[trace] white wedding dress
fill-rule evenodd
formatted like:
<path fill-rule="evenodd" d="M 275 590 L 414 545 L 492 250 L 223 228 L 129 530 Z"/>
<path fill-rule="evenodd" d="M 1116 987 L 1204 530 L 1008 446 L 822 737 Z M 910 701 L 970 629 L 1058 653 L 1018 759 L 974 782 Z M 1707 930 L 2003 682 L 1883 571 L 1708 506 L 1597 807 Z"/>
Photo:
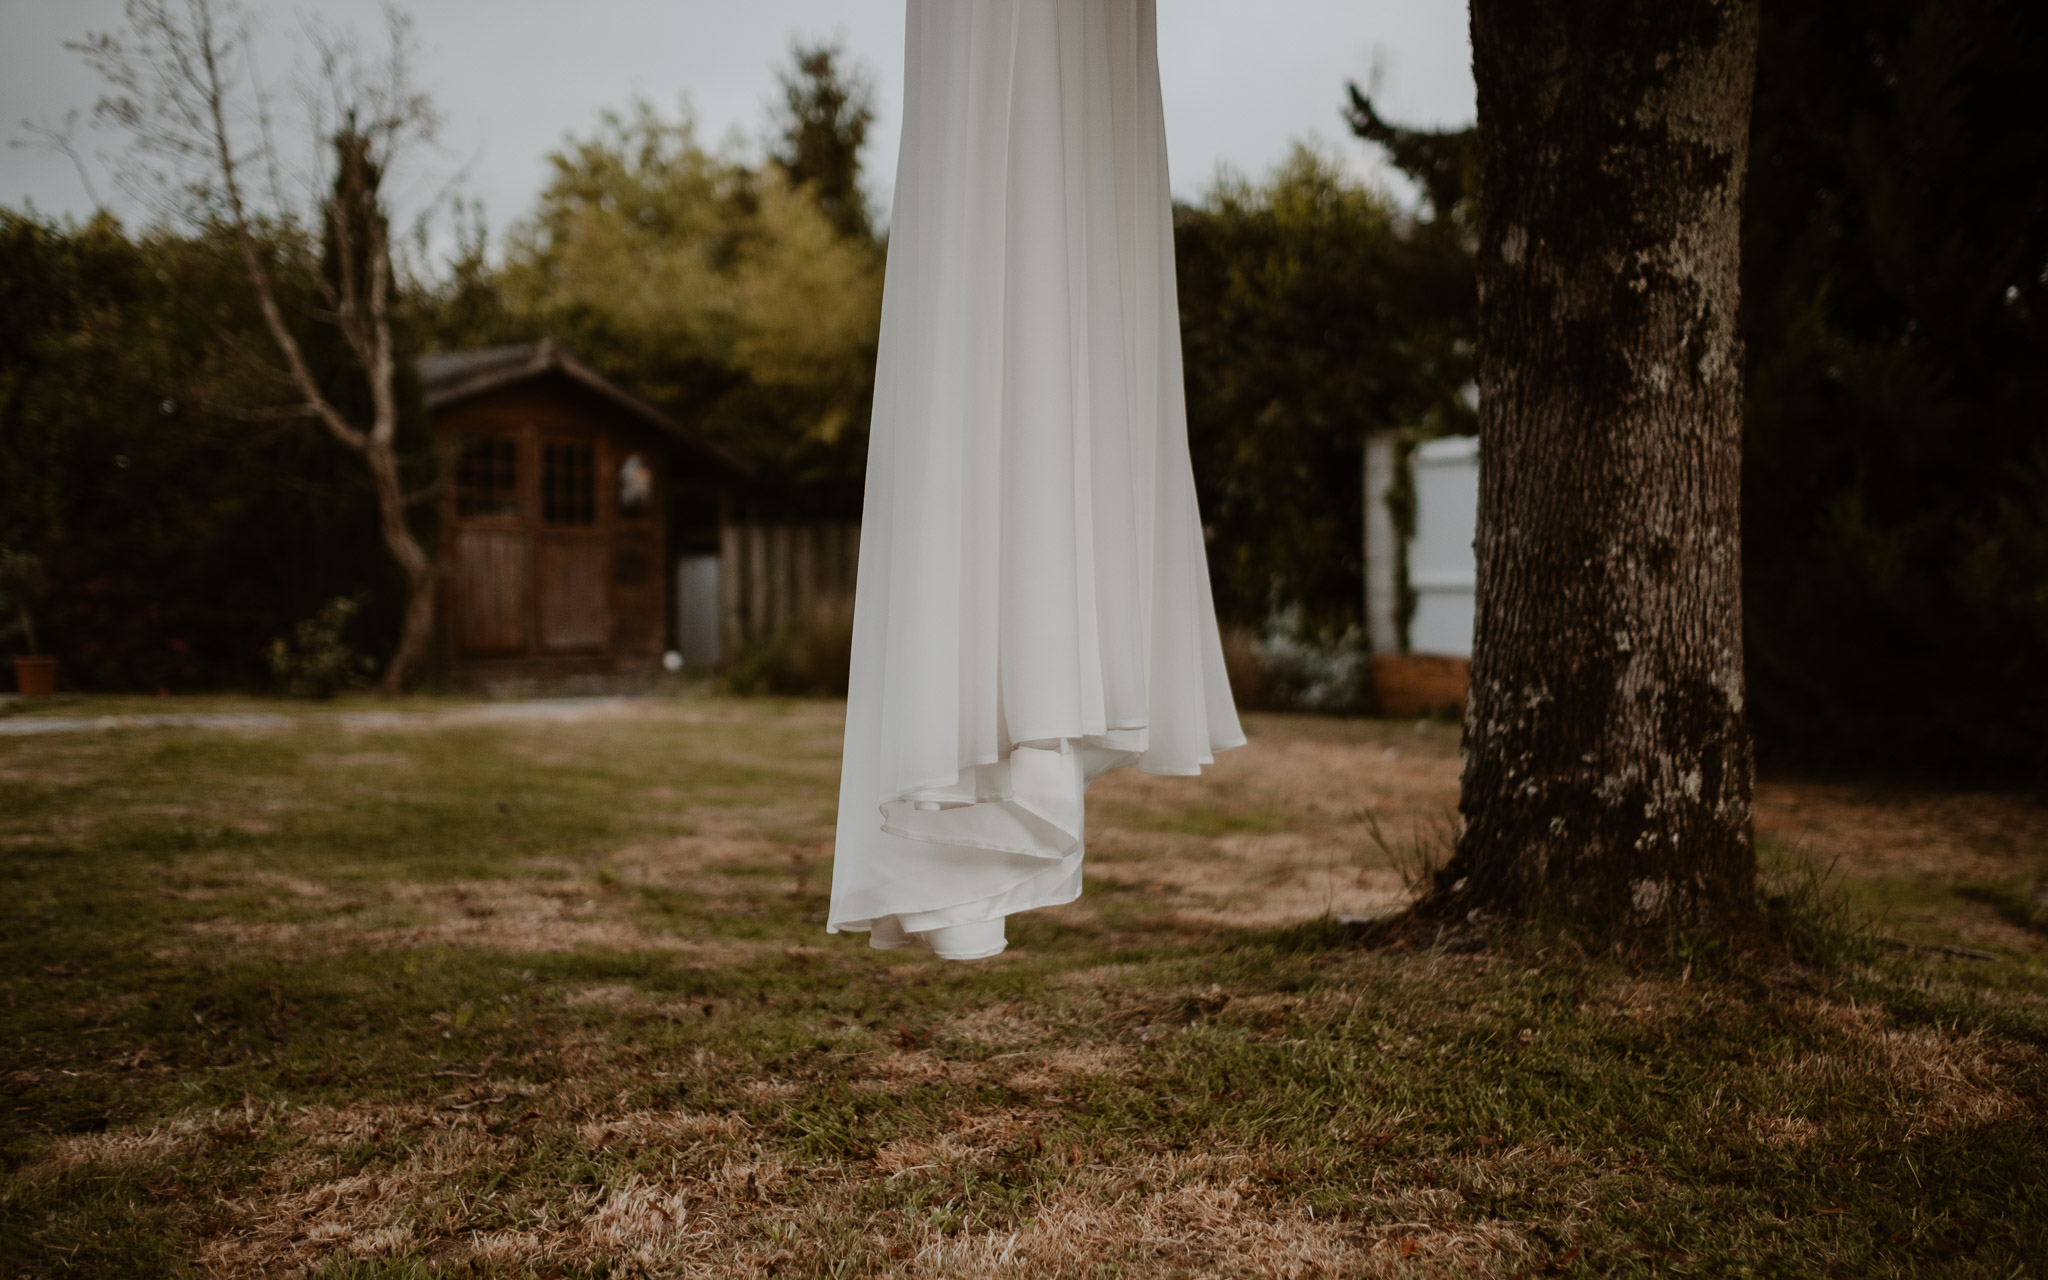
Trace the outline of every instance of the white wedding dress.
<path fill-rule="evenodd" d="M 909 0 L 905 118 L 891 230 L 860 553 L 845 749 L 828 929 L 866 931 L 879 949 L 919 943 L 953 959 L 1001 952 L 1007 914 L 1073 900 L 1081 890 L 1085 785 L 1110 768 L 1132 763 L 1153 774 L 1196 774 L 1217 752 L 1243 743 L 1223 666 L 1188 452 L 1153 0 Z"/>

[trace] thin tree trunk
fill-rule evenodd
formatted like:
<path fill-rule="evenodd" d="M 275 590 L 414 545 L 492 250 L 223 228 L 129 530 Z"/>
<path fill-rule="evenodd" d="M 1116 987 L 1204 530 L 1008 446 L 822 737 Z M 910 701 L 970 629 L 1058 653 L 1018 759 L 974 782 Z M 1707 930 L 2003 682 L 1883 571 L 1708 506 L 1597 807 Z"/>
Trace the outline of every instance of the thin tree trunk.
<path fill-rule="evenodd" d="M 260 88 L 253 103 L 237 100 L 251 36 L 241 5 L 213 0 L 131 0 L 126 9 L 132 44 L 98 35 L 84 45 L 89 62 L 118 90 L 98 110 L 134 132 L 138 148 L 188 178 L 187 166 L 203 161 L 211 175 L 179 190 L 174 216 L 223 216 L 233 232 L 265 326 L 283 358 L 282 375 L 299 394 L 302 411 L 363 460 L 377 495 L 382 541 L 406 581 L 407 600 L 400 642 L 381 679 L 385 693 L 402 692 L 428 657 L 434 624 L 435 565 L 407 522 L 408 508 L 437 491 L 405 494 L 397 442 L 399 411 L 391 312 L 393 275 L 387 226 L 377 200 L 381 166 L 401 137 L 425 138 L 432 129 L 432 105 L 409 87 L 407 20 L 389 11 L 394 52 L 372 82 L 352 78 L 354 60 L 339 42 L 320 37 L 324 78 L 318 96 L 365 105 L 367 122 L 360 131 L 353 105 L 340 112 L 337 185 L 325 208 L 338 261 L 338 281 L 322 282 L 329 311 L 370 391 L 368 425 L 353 422 L 322 389 L 279 302 L 268 246 L 258 243 L 257 222 L 246 200 L 232 121 L 254 115 L 264 143 L 253 155 L 269 163 L 275 201 L 277 163 Z M 289 226 L 292 215 L 280 204 L 271 214 Z"/>
<path fill-rule="evenodd" d="M 1753 909 L 1752 752 L 1744 711 L 1739 568 L 1741 349 L 1737 329 L 1739 223 L 1757 30 L 1756 0 L 1473 0 L 1471 28 L 1479 106 L 1481 478 L 1476 635 L 1458 846 L 1419 909 L 1455 921 L 1553 911 L 1599 931 L 1727 926 Z"/>
<path fill-rule="evenodd" d="M 407 597 L 398 645 L 380 680 L 380 693 L 394 696 L 405 692 L 427 659 L 433 637 L 436 576 L 435 566 L 406 521 L 409 501 L 403 489 L 397 454 L 390 441 L 373 435 L 364 447 L 364 456 L 374 477 L 380 518 L 380 529 L 384 544 L 406 579 Z"/>
<path fill-rule="evenodd" d="M 243 204 L 237 166 L 227 136 L 222 95 L 209 52 L 206 61 L 215 153 L 245 268 L 258 299 L 259 309 L 309 415 L 320 421 L 337 441 L 362 457 L 371 476 L 378 503 L 381 539 L 406 580 L 407 598 L 398 647 L 387 664 L 378 687 L 385 695 L 403 694 L 428 657 L 433 634 L 435 567 L 405 518 L 411 504 L 404 490 L 396 445 L 397 409 L 388 291 L 390 268 L 388 243 L 377 212 L 362 150 L 348 150 L 342 164 L 342 189 L 331 206 L 343 261 L 337 299 L 338 325 L 370 387 L 373 417 L 368 431 L 353 426 L 321 390 L 284 316 Z M 354 257 L 355 220 L 359 214 L 368 225 L 368 298 L 363 298 Z"/>

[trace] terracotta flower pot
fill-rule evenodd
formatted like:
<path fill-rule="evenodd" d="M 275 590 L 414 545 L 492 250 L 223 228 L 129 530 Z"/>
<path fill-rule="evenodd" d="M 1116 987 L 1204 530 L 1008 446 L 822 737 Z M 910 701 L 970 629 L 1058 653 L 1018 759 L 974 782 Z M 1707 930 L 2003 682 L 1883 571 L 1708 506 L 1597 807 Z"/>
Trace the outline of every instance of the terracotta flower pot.
<path fill-rule="evenodd" d="M 1408 717 L 1461 713 L 1468 697 L 1470 663 L 1468 658 L 1411 654 L 1381 654 L 1371 658 L 1372 679 L 1380 715 Z"/>
<path fill-rule="evenodd" d="M 35 698 L 48 697 L 54 695 L 57 661 L 54 657 L 45 655 L 17 655 L 14 659 L 18 690 L 23 698 Z"/>

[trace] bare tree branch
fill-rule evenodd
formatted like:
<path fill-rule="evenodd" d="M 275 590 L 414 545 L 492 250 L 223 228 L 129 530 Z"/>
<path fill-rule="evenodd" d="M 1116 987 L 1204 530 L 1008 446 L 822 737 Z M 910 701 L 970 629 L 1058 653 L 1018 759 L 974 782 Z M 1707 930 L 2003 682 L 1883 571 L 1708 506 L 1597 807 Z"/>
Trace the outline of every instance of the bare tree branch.
<path fill-rule="evenodd" d="M 249 74 L 270 200 L 273 208 L 282 209 L 288 207 L 280 167 L 280 152 L 275 140 L 271 100 L 262 83 L 254 45 L 252 41 L 247 54 Z"/>
<path fill-rule="evenodd" d="M 426 485 L 407 493 L 403 499 L 408 507 L 422 506 L 438 500 L 449 491 L 448 477 L 443 475 Z"/>
<path fill-rule="evenodd" d="M 242 363 L 243 367 L 285 390 L 296 394 L 297 384 L 289 370 L 280 366 L 257 350 L 239 334 L 228 328 L 216 329 L 215 339 Z M 305 416 L 313 416 L 310 408 L 303 406 L 306 410 Z"/>
<path fill-rule="evenodd" d="M 96 212 L 104 211 L 106 206 L 99 196 L 86 165 L 74 142 L 74 136 L 81 114 L 74 108 L 66 112 L 62 129 L 38 121 L 22 120 L 22 127 L 29 136 L 10 140 L 10 149 L 32 149 L 62 155 L 71 162 Z"/>
<path fill-rule="evenodd" d="M 212 414 L 238 421 L 253 423 L 270 423 L 286 421 L 303 421 L 315 416 L 309 405 L 299 404 L 253 409 L 201 396 L 196 402 L 199 407 Z"/>
<path fill-rule="evenodd" d="M 330 154 L 335 165 L 332 183 L 317 183 L 303 209 L 289 204 L 272 108 L 257 72 L 250 19 L 237 0 L 128 0 L 123 35 L 95 35 L 72 46 L 110 85 L 96 115 L 130 134 L 132 162 L 120 179 L 168 220 L 227 230 L 233 238 L 266 331 L 284 365 L 281 369 L 248 353 L 254 366 L 288 383 L 298 405 L 232 414 L 245 422 L 311 419 L 362 459 L 376 494 L 383 542 L 408 581 L 408 600 L 401 642 L 385 672 L 384 689 L 399 692 L 424 658 L 432 635 L 435 567 L 406 522 L 408 509 L 440 492 L 437 485 L 407 493 L 396 444 L 400 413 L 392 319 L 394 270 L 389 228 L 380 200 L 381 183 L 408 146 L 430 139 L 437 124 L 430 100 L 412 88 L 412 29 L 403 15 L 387 7 L 388 47 L 380 60 L 365 64 L 347 37 L 316 23 L 307 27 L 319 69 L 305 98 L 313 136 L 307 173 L 323 175 Z M 353 420 L 322 387 L 288 315 L 278 276 L 279 265 L 304 267 L 308 227 L 325 230 L 332 271 L 301 271 L 326 307 L 299 307 L 299 319 L 330 319 L 370 393 L 368 421 Z M 268 208 L 252 204 L 251 172 L 262 173 Z"/>
<path fill-rule="evenodd" d="M 212 36 L 212 12 L 206 0 L 187 0 L 194 11 L 201 35 L 194 59 L 180 59 L 181 68 L 196 65 L 204 77 L 197 82 L 206 108 L 216 160 L 233 227 L 265 323 L 284 357 L 301 395 L 321 422 L 339 441 L 360 452 L 365 446 L 364 433 L 349 424 L 321 390 L 277 302 L 274 283 L 255 239 L 241 190 L 239 168 L 226 122 L 227 87 L 224 81 L 219 47 Z"/>

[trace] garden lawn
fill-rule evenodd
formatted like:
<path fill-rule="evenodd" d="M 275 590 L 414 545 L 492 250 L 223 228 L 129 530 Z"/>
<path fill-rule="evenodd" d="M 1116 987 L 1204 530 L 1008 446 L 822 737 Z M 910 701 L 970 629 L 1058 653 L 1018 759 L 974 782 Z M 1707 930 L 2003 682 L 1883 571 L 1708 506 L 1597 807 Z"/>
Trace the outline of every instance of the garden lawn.
<path fill-rule="evenodd" d="M 742 1276 L 2029 1275 L 2048 1258 L 2048 989 L 2037 900 L 2048 822 L 2022 799 L 1784 783 L 1764 787 L 1759 808 L 1785 946 L 1736 951 L 1692 939 L 1668 955 L 1628 957 L 1530 941 L 1490 955 L 1366 945 L 1371 932 L 1340 920 L 1394 909 L 1448 832 L 1457 776 L 1453 726 L 1252 716 L 1252 743 L 1199 780 L 1116 775 L 1091 792 L 1091 878 L 1081 903 L 1014 920 L 1005 957 L 958 965 L 823 934 L 841 722 L 837 703 L 664 698 L 523 708 L 440 702 L 344 707 L 173 700 L 168 709 L 284 713 L 274 729 L 122 728 L 0 742 L 0 1276 Z M 78 702 L 28 714 L 163 712 L 148 701 Z M 1815 901 L 1813 863 L 1847 908 Z"/>

